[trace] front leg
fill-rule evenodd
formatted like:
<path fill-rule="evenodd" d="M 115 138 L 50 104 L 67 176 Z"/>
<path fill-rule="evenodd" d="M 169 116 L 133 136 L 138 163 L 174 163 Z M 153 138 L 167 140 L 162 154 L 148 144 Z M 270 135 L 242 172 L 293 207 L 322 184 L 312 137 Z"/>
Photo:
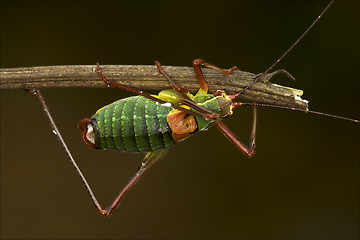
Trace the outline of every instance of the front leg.
<path fill-rule="evenodd" d="M 193 66 L 196 77 L 200 86 L 200 89 L 198 93 L 203 94 L 207 94 L 208 92 L 208 87 L 206 83 L 202 72 L 201 67 L 204 67 L 211 68 L 220 72 L 224 74 L 224 75 L 228 75 L 237 70 L 240 70 L 235 66 L 228 70 L 225 70 L 213 65 L 208 63 L 201 59 L 195 59 L 193 62 Z"/>
<path fill-rule="evenodd" d="M 252 129 L 250 141 L 250 147 L 246 146 L 241 140 L 237 138 L 235 134 L 228 128 L 227 128 L 225 124 L 220 121 L 215 122 L 215 124 L 220 131 L 240 150 L 243 154 L 249 157 L 252 157 L 255 153 L 255 141 L 256 135 L 257 115 L 256 107 L 255 104 L 253 108 L 254 112 L 254 113 Z"/>

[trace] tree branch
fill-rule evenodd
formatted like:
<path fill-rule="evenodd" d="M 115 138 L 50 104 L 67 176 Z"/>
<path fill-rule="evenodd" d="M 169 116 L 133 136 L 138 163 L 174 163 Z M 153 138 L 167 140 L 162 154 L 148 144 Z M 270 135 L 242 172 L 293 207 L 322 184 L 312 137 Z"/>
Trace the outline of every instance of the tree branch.
<path fill-rule="evenodd" d="M 4 68 L 0 69 L 1 78 L 0 85 L 0 89 L 20 89 L 26 87 L 40 88 L 49 87 L 107 87 L 93 71 L 94 65 L 64 65 L 62 66 L 50 66 L 15 68 Z M 103 73 L 108 79 L 121 84 L 144 91 L 169 89 L 171 86 L 167 79 L 160 73 L 154 65 L 102 65 Z M 257 83 L 248 90 L 242 94 L 239 98 L 249 101 L 286 106 L 307 110 L 308 106 L 307 101 L 300 98 L 304 91 L 270 83 L 269 80 L 274 74 L 266 74 L 263 81 Z M 209 86 L 209 91 L 223 90 L 230 94 L 236 93 L 251 83 L 257 75 L 249 72 L 237 71 L 227 76 L 211 69 L 203 69 L 204 76 Z M 176 83 L 187 88 L 192 92 L 196 92 L 199 88 L 193 69 L 191 67 L 163 66 L 164 70 L 169 74 Z"/>

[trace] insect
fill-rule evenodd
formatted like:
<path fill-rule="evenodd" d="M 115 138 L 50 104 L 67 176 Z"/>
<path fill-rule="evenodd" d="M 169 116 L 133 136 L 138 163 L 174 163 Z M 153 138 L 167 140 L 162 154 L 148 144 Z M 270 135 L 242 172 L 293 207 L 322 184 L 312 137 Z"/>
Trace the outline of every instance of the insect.
<path fill-rule="evenodd" d="M 246 105 L 252 105 L 254 110 L 253 124 L 250 139 L 249 147 L 242 142 L 220 121 L 225 117 L 230 115 L 235 108 L 246 104 L 233 101 L 239 96 L 257 82 L 277 64 L 297 43 L 308 31 L 320 17 L 319 17 L 292 46 L 283 56 L 262 74 L 250 85 L 237 94 L 229 95 L 219 90 L 212 94 L 208 94 L 207 85 L 201 71 L 201 67 L 208 67 L 226 74 L 230 74 L 238 69 L 234 67 L 226 71 L 199 59 L 194 61 L 193 65 L 200 88 L 195 97 L 184 88 L 176 85 L 158 63 L 156 64 L 160 72 L 165 75 L 173 85 L 173 89 L 160 92 L 158 96 L 153 96 L 110 81 L 104 75 L 99 65 L 94 70 L 106 84 L 133 92 L 140 95 L 118 101 L 101 109 L 90 119 L 86 119 L 80 122 L 79 126 L 82 131 L 82 138 L 84 143 L 91 148 L 113 149 L 140 152 L 148 152 L 135 175 L 123 189 L 109 208 L 103 209 L 97 201 L 86 181 L 81 174 L 83 180 L 100 214 L 110 216 L 116 209 L 127 192 L 159 159 L 165 156 L 169 146 L 190 136 L 198 131 L 205 130 L 214 124 L 241 152 L 250 157 L 255 153 L 256 119 L 256 106 L 265 106 L 262 104 L 250 103 Z M 148 130 L 148 126 L 154 127 Z M 324 13 L 329 5 L 320 16 Z"/>

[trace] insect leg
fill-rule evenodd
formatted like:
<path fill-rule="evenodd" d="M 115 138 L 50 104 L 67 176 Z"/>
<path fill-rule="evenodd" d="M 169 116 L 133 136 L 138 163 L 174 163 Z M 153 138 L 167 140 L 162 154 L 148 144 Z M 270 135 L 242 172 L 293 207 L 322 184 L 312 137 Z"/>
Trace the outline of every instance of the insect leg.
<path fill-rule="evenodd" d="M 158 69 L 169 81 L 172 85 L 175 91 L 182 93 L 186 95 L 189 95 L 189 91 L 187 89 L 176 84 L 164 70 L 162 67 L 162 65 L 157 61 L 155 61 L 155 64 Z"/>
<path fill-rule="evenodd" d="M 147 153 L 140 166 L 133 177 L 130 180 L 127 184 L 121 191 L 114 201 L 113 202 L 105 211 L 105 216 L 110 216 L 117 208 L 121 202 L 125 195 L 136 183 L 155 163 L 165 156 L 169 148 L 166 148 L 155 152 L 151 152 Z"/>
<path fill-rule="evenodd" d="M 158 61 L 155 61 L 155 64 L 160 72 L 170 81 L 173 86 L 174 90 L 188 96 L 189 97 L 179 98 L 179 102 L 192 108 L 198 111 L 203 114 L 205 115 L 201 116 L 211 120 L 217 120 L 218 118 L 218 116 L 214 113 L 213 112 L 198 105 L 190 99 L 192 98 L 190 96 L 189 98 L 190 93 L 187 89 L 176 84 L 175 84 L 169 76 L 164 70 L 161 65 Z"/>
<path fill-rule="evenodd" d="M 226 75 L 228 75 L 237 70 L 240 70 L 235 66 L 228 70 L 224 70 L 218 67 L 211 64 L 207 63 L 201 59 L 195 59 L 193 62 L 193 66 L 198 82 L 200 86 L 200 90 L 202 94 L 206 94 L 208 91 L 208 87 L 206 83 L 202 72 L 201 67 L 204 67 L 211 68 L 220 72 Z"/>
<path fill-rule="evenodd" d="M 25 91 L 30 92 L 36 95 L 40 101 L 49 120 L 54 132 L 58 138 L 61 144 L 70 160 L 71 163 L 80 177 L 86 188 L 96 208 L 100 214 L 107 217 L 111 215 L 116 209 L 125 195 L 146 172 L 159 160 L 164 157 L 169 148 L 164 149 L 154 152 L 149 152 L 145 157 L 136 173 L 129 182 L 123 189 L 118 196 L 114 201 L 109 208 L 103 209 L 97 200 L 90 186 L 72 156 L 55 123 L 51 115 L 39 90 L 26 88 Z M 83 123 L 84 124 L 88 122 L 88 120 L 84 120 Z"/>
<path fill-rule="evenodd" d="M 51 128 L 52 126 L 53 131 L 56 135 L 66 153 L 71 163 L 80 177 L 86 189 L 90 196 L 93 203 L 98 211 L 101 215 L 105 215 L 106 211 L 107 210 L 103 210 L 101 206 L 97 200 L 92 190 L 85 177 L 76 163 L 74 159 L 60 133 L 60 132 L 57 127 L 43 98 L 39 90 L 35 89 L 25 88 L 25 91 L 32 93 L 37 96 L 43 107 L 44 111 L 50 122 Z"/>
<path fill-rule="evenodd" d="M 255 143 L 256 133 L 257 115 L 256 106 L 254 106 L 254 113 L 252 129 L 250 141 L 250 148 L 247 146 L 239 139 L 236 136 L 223 122 L 219 121 L 215 122 L 215 124 L 220 131 L 238 148 L 241 152 L 249 157 L 253 156 L 255 153 Z"/>
<path fill-rule="evenodd" d="M 167 102 L 149 94 L 143 92 L 126 86 L 121 84 L 116 83 L 110 80 L 109 80 L 103 75 L 102 70 L 99 65 L 98 63 L 96 68 L 94 68 L 94 72 L 98 74 L 102 81 L 103 81 L 109 86 L 120 88 L 136 94 L 145 97 L 161 104 L 163 104 L 167 103 Z M 171 107 L 182 111 L 191 114 L 201 117 L 204 117 L 208 119 L 215 119 L 216 116 L 211 112 L 211 114 L 206 112 L 202 113 L 201 111 L 197 112 L 178 106 L 171 104 Z"/>

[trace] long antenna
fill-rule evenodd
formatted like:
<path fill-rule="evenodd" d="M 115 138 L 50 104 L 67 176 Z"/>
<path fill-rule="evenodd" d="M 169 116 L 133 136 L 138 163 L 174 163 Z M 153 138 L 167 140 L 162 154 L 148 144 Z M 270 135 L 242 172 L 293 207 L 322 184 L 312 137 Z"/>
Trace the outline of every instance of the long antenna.
<path fill-rule="evenodd" d="M 331 114 L 324 113 L 315 111 L 301 109 L 292 107 L 276 105 L 271 104 L 255 103 L 249 103 L 233 102 L 232 104 L 233 108 L 235 108 L 239 106 L 250 106 L 269 107 L 276 108 L 285 109 L 309 113 L 325 116 L 339 119 L 353 122 L 358 123 L 360 123 L 360 121 L 358 120 L 344 117 Z"/>
<path fill-rule="evenodd" d="M 254 84 L 260 80 L 272 69 L 291 51 L 300 41 L 309 31 L 317 22 L 323 15 L 332 4 L 333 4 L 334 0 L 332 0 L 321 13 L 315 20 L 307 29 L 291 46 L 288 50 L 284 52 L 282 56 L 275 62 L 264 72 L 256 78 L 254 80 L 252 83 L 243 89 L 238 93 L 234 95 L 235 99 L 237 97 L 253 86 Z"/>

